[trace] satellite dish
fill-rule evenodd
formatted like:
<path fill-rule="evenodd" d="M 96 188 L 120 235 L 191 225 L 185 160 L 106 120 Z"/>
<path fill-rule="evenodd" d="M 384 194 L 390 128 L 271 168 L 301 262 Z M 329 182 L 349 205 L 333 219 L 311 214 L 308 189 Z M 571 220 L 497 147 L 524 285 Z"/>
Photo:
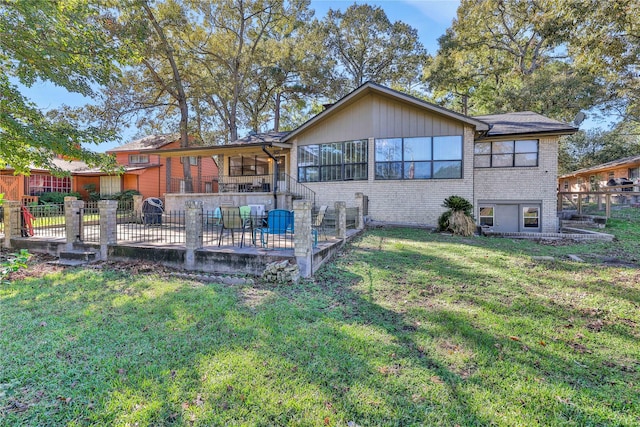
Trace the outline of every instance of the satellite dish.
<path fill-rule="evenodd" d="M 586 119 L 586 114 L 583 112 L 581 111 L 577 113 L 572 123 L 577 127 Z"/>

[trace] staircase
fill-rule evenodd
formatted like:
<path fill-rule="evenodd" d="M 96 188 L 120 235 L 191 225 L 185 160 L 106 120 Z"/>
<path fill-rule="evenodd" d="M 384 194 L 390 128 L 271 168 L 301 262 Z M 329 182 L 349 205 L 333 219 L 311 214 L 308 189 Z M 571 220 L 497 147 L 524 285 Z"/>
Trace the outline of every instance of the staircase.
<path fill-rule="evenodd" d="M 97 260 L 97 253 L 93 250 L 89 248 L 74 247 L 72 250 L 66 251 L 61 251 L 59 257 L 58 261 L 53 261 L 54 264 L 63 266 L 74 267 L 85 265 Z"/>

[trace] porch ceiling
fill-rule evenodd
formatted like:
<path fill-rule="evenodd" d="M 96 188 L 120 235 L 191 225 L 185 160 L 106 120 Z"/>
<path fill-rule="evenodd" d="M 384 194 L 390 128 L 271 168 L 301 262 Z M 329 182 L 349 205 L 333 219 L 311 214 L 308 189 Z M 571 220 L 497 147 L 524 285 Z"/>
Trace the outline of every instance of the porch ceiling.
<path fill-rule="evenodd" d="M 276 142 L 273 142 L 268 144 L 258 143 L 242 144 L 193 147 L 171 149 L 147 151 L 145 153 L 157 155 L 161 157 L 205 156 L 210 156 L 222 154 L 228 155 L 233 154 L 250 153 L 261 152 L 263 145 L 272 150 L 275 148 L 288 150 L 292 148 L 292 144 Z"/>

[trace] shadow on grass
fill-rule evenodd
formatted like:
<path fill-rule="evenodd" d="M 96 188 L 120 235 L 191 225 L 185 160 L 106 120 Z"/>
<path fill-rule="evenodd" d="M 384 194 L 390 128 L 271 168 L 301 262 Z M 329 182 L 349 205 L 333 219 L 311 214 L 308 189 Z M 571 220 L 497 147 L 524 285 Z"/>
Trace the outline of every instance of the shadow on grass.
<path fill-rule="evenodd" d="M 597 338 L 585 345 L 572 334 L 582 328 L 576 319 L 569 334 L 564 328 L 570 317 L 581 315 L 588 303 L 572 300 L 581 291 L 608 293 L 608 285 L 597 282 L 570 284 L 566 301 L 555 297 L 553 283 L 566 280 L 563 273 L 579 273 L 569 263 L 563 272 L 521 261 L 519 267 L 503 273 L 498 270 L 514 260 L 508 251 L 492 250 L 482 254 L 454 241 L 428 240 L 422 236 L 388 247 L 384 239 L 358 242 L 333 264 L 326 267 L 313 280 L 294 286 L 235 287 L 170 280 L 156 276 L 74 271 L 20 282 L 1 288 L 0 351 L 0 413 L 11 424 L 60 425 L 325 425 L 501 425 L 528 424 L 609 425 L 632 424 L 631 414 L 640 412 L 636 401 L 615 396 L 628 396 L 628 381 L 637 382 L 636 372 L 623 372 L 617 362 L 603 366 L 605 354 L 599 348 L 588 354 L 586 346 L 603 345 Z M 432 249 L 416 249 L 408 243 L 429 241 Z"/>

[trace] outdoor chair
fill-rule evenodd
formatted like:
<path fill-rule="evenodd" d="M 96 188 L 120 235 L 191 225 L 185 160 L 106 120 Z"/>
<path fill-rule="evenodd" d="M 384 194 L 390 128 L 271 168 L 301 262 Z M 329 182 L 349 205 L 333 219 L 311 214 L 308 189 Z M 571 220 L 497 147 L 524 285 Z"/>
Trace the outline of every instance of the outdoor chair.
<path fill-rule="evenodd" d="M 242 247 L 244 243 L 245 223 L 242 218 L 238 207 L 221 207 L 221 224 L 218 245 L 219 247 L 221 245 L 222 239 L 226 229 L 231 235 L 232 241 L 232 245 L 235 245 L 235 235 L 234 231 L 241 231 L 240 247 Z"/>
<path fill-rule="evenodd" d="M 293 234 L 294 230 L 294 225 L 293 212 L 281 209 L 276 209 L 268 212 L 267 219 L 267 227 L 259 227 L 254 229 L 253 234 L 253 240 L 256 241 L 258 233 L 260 236 L 260 242 L 263 247 L 267 247 L 268 243 L 269 235 L 282 236 L 286 239 L 288 234 Z"/>
<path fill-rule="evenodd" d="M 325 239 L 327 238 L 325 226 L 325 217 L 328 206 L 322 205 L 319 209 L 318 213 L 317 213 L 315 218 L 312 223 L 312 234 L 314 241 L 314 246 L 317 246 L 318 242 L 318 235 L 321 231 Z"/>

